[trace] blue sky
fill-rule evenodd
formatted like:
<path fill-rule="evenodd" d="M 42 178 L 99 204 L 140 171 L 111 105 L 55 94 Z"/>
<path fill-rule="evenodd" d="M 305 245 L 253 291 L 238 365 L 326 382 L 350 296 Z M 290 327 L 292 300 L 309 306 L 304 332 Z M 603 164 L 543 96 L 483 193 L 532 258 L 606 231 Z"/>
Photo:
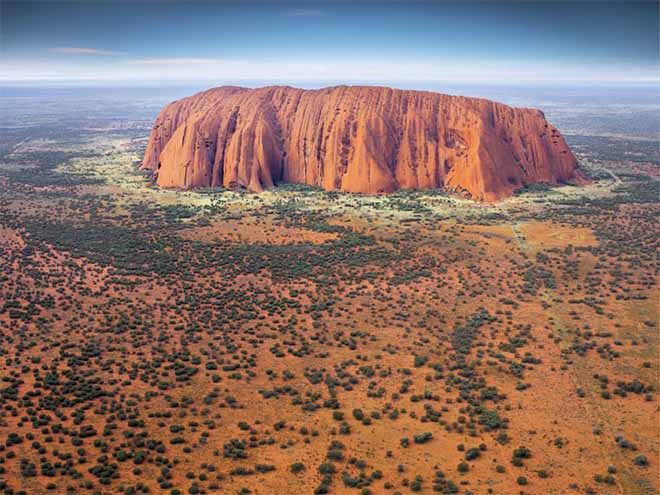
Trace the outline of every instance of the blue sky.
<path fill-rule="evenodd" d="M 590 1 L 499 1 L 437 2 L 350 1 L 292 3 L 272 1 L 232 2 L 214 1 L 108 1 L 62 2 L 55 0 L 38 2 L 1 0 L 0 81 L 43 81 L 89 83 L 117 83 L 238 82 L 263 81 L 285 83 L 313 81 L 394 83 L 425 82 L 651 82 L 659 80 L 658 2 Z"/>

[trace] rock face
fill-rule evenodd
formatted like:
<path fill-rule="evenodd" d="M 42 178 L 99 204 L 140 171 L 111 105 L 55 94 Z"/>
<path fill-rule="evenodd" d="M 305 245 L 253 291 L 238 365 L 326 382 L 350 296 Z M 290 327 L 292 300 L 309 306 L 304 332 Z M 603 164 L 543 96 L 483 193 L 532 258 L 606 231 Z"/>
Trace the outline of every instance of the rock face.
<path fill-rule="evenodd" d="M 547 122 L 540 110 L 514 108 L 488 100 L 380 87 L 340 86 L 315 90 L 305 90 L 289 87 L 269 87 L 254 89 L 219 87 L 170 103 L 160 113 L 152 129 L 142 166 L 156 174 L 158 186 L 184 188 L 216 186 L 241 187 L 259 192 L 281 181 L 310 184 L 324 189 L 361 193 L 387 193 L 402 189 L 446 188 L 469 193 L 474 199 L 492 201 L 504 198 L 523 186 L 536 183 L 555 184 L 576 178 L 576 160 L 557 129 Z"/>

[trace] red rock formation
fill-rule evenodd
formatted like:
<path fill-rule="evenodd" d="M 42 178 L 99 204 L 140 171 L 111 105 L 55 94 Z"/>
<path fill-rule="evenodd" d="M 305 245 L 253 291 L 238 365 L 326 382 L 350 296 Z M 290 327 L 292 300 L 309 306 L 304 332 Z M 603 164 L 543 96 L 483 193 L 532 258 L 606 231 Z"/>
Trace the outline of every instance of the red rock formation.
<path fill-rule="evenodd" d="M 340 86 L 315 90 L 280 87 L 253 89 L 230 87 L 215 88 L 169 104 L 158 116 L 150 136 L 142 167 L 155 172 L 159 186 L 185 188 L 211 186 L 240 187 L 260 191 L 281 181 L 304 183 L 326 189 L 362 193 L 385 193 L 403 189 L 449 188 L 469 192 L 474 199 L 493 201 L 510 195 L 517 189 L 533 183 L 560 183 L 576 177 L 576 160 L 557 129 L 547 122 L 540 110 L 514 108 L 487 100 L 446 95 L 430 92 L 399 90 L 382 87 L 354 87 Z"/>

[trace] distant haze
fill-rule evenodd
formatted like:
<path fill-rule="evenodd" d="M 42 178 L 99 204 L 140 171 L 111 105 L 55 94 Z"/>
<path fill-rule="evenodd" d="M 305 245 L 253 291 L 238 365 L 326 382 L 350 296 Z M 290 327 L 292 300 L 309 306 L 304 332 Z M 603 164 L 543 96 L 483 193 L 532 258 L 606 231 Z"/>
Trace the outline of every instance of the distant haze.
<path fill-rule="evenodd" d="M 653 83 L 660 82 L 658 36 L 658 2 L 589 1 L 443 2 L 220 2 L 130 1 L 42 2 L 1 1 L 0 83 L 119 84 L 161 84 L 188 83 L 218 85 L 229 81 L 252 86 L 256 82 L 280 83 L 324 81 L 372 83 L 396 85 L 447 83 Z"/>

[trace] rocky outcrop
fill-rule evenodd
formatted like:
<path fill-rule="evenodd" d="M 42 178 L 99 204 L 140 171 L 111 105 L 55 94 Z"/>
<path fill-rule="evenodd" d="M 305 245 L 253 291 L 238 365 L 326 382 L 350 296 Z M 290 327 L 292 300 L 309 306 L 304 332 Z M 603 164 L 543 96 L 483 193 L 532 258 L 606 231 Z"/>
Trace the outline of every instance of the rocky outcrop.
<path fill-rule="evenodd" d="M 387 193 L 402 189 L 448 188 L 469 193 L 475 199 L 493 201 L 506 197 L 523 186 L 536 183 L 556 184 L 576 178 L 576 160 L 558 130 L 548 123 L 540 110 L 514 108 L 487 100 L 379 87 L 339 86 L 315 90 L 305 90 L 289 87 L 270 87 L 255 89 L 232 87 L 215 88 L 169 104 L 159 113 L 151 133 L 142 166 L 156 174 L 158 186 L 184 188 L 216 186 L 239 187 L 260 191 L 282 181 L 303 183 L 333 190 L 360 193 Z"/>

